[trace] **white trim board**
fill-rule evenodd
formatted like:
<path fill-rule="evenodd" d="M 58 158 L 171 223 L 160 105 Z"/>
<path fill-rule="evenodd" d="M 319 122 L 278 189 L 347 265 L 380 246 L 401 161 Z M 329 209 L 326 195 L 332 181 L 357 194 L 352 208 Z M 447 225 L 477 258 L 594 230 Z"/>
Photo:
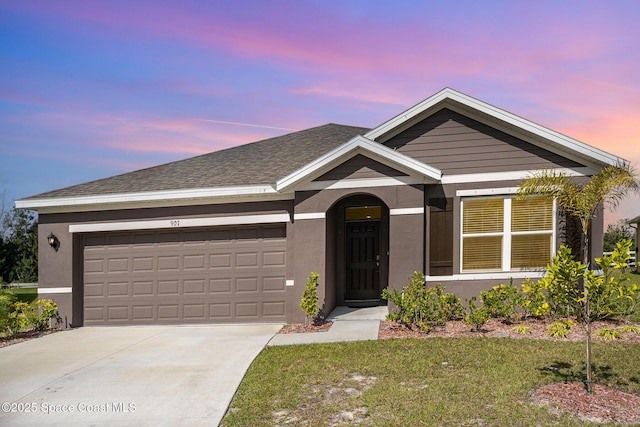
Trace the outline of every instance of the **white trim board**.
<path fill-rule="evenodd" d="M 40 288 L 39 286 L 38 291 L 38 295 L 53 294 L 57 294 L 72 293 L 72 287 L 62 287 L 44 288 Z"/>
<path fill-rule="evenodd" d="M 388 213 L 392 216 L 403 215 L 413 215 L 424 214 L 425 210 L 425 208 L 421 207 L 418 207 L 414 208 L 398 208 L 390 209 Z"/>
<path fill-rule="evenodd" d="M 238 203 L 242 202 L 257 201 L 292 200 L 294 197 L 293 193 L 280 193 L 267 184 L 258 186 L 232 187 L 225 187 L 205 189 L 192 189 L 148 192 L 108 194 L 100 195 L 32 199 L 24 200 L 16 200 L 15 204 L 17 208 L 37 210 L 42 213 L 97 211 L 120 209 L 145 208 L 179 206 L 187 206 L 207 204 Z"/>
<path fill-rule="evenodd" d="M 255 215 L 201 218 L 181 218 L 158 220 L 121 222 L 75 224 L 69 224 L 69 233 L 75 233 L 98 232 L 113 231 L 126 231 L 160 229 L 170 229 L 200 227 L 220 226 L 231 225 L 251 225 L 275 223 L 285 223 L 290 221 L 290 214 L 269 214 L 267 215 Z"/>
<path fill-rule="evenodd" d="M 474 189 L 456 190 L 456 196 L 460 197 L 477 196 L 505 195 L 512 195 L 517 193 L 518 187 L 508 187 L 504 188 L 494 188 L 478 189 Z"/>
<path fill-rule="evenodd" d="M 538 279 L 544 277 L 546 270 L 544 271 L 510 272 L 480 273 L 471 273 L 457 274 L 449 276 L 425 276 L 425 282 L 436 282 L 459 281 L 488 280 L 509 280 L 510 278 L 519 279 L 527 279 L 525 278 Z"/>
<path fill-rule="evenodd" d="M 441 180 L 441 184 L 473 183 L 482 182 L 500 181 L 521 180 L 532 177 L 532 173 L 539 173 L 544 171 L 541 169 L 538 170 L 516 171 L 484 173 L 467 174 L 447 175 L 443 175 Z M 585 167 L 580 168 L 561 168 L 553 169 L 555 172 L 562 173 L 569 176 L 590 176 L 596 173 L 593 169 Z"/>
<path fill-rule="evenodd" d="M 326 216 L 325 212 L 313 212 L 311 213 L 294 213 L 294 221 L 297 220 L 320 219 L 324 219 L 327 217 Z"/>
<path fill-rule="evenodd" d="M 420 179 L 409 176 L 404 176 L 400 177 L 367 178 L 324 181 L 312 181 L 297 190 L 316 190 L 339 189 L 347 189 L 368 187 L 369 188 L 410 185 L 420 184 L 424 183 L 424 179 Z"/>

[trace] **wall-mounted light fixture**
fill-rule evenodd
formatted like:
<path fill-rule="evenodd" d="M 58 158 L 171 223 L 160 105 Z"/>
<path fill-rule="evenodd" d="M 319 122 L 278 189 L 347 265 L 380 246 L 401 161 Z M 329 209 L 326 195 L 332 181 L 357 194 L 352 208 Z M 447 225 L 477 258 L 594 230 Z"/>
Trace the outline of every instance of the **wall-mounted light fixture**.
<path fill-rule="evenodd" d="M 48 244 L 57 251 L 59 247 L 60 243 L 57 237 L 52 233 L 50 233 L 47 237 Z"/>

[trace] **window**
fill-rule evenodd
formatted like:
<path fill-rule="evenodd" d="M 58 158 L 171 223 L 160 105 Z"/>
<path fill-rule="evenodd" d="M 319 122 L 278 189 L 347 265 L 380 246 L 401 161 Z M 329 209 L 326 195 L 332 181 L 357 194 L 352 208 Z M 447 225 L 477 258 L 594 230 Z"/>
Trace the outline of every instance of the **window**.
<path fill-rule="evenodd" d="M 553 200 L 546 197 L 535 196 L 520 200 L 511 197 L 473 198 L 462 199 L 462 271 L 509 271 L 545 267 L 552 257 L 554 236 L 554 217 Z"/>

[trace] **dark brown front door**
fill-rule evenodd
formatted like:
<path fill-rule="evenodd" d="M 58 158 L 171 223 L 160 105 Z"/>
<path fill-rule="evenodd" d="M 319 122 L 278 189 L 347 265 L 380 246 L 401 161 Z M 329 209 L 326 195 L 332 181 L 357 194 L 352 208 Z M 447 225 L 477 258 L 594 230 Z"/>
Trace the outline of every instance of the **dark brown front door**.
<path fill-rule="evenodd" d="M 380 220 L 371 221 L 350 221 L 346 223 L 346 284 L 345 301 L 380 300 L 380 295 Z"/>

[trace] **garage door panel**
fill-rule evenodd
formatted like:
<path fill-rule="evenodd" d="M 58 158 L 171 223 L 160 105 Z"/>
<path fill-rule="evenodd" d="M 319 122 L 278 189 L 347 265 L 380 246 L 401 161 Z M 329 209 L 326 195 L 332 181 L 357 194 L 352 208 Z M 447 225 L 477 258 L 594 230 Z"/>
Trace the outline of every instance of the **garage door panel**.
<path fill-rule="evenodd" d="M 183 291 L 185 295 L 200 294 L 205 295 L 205 279 L 200 279 L 198 280 L 186 280 L 182 283 L 184 283 Z"/>
<path fill-rule="evenodd" d="M 285 285 L 286 249 L 285 226 L 278 227 L 224 228 L 169 232 L 153 232 L 91 236 L 85 237 L 85 324 L 136 324 L 258 321 L 262 320 L 281 321 L 285 319 Z"/>
<path fill-rule="evenodd" d="M 132 320 L 135 321 L 143 321 L 141 322 L 152 321 L 155 317 L 155 307 L 152 305 L 132 305 Z"/>
<path fill-rule="evenodd" d="M 244 252 L 242 253 L 237 253 L 235 259 L 236 260 L 235 267 L 237 268 L 258 267 L 258 252 Z"/>
<path fill-rule="evenodd" d="M 132 297 L 142 296 L 142 297 L 154 295 L 154 281 L 132 281 Z"/>

